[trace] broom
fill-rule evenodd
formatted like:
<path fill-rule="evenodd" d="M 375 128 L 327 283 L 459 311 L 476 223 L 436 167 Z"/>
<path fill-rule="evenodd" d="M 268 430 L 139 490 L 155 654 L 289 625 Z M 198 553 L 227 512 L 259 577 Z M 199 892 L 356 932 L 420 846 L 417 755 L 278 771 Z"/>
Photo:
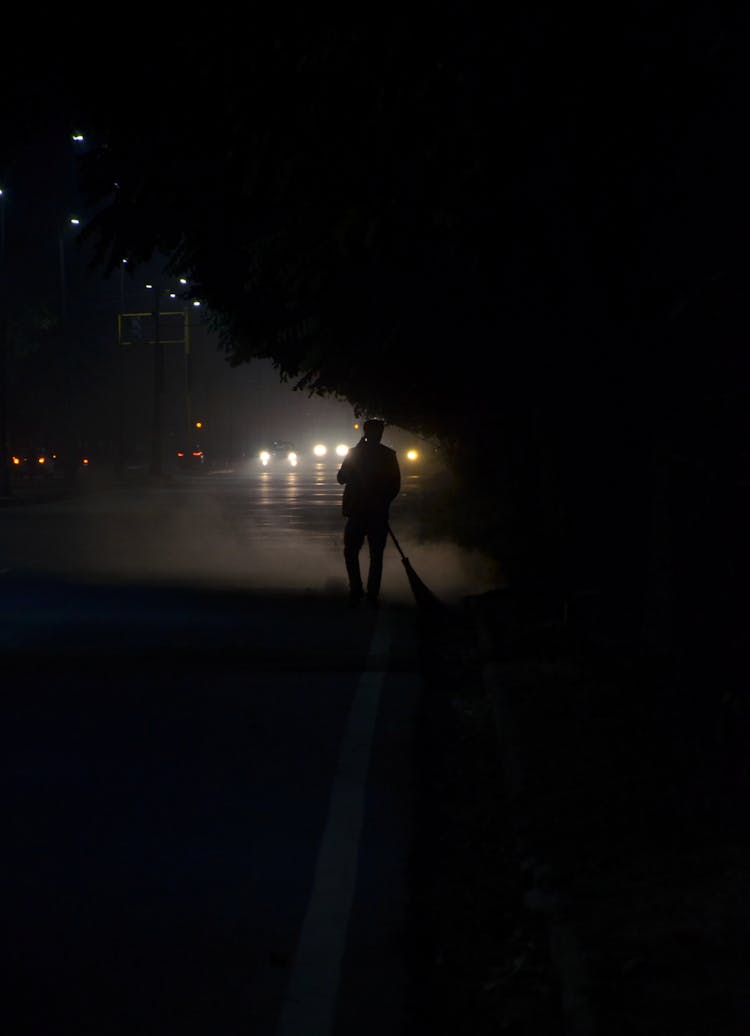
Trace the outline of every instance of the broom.
<path fill-rule="evenodd" d="M 445 606 L 417 575 L 409 560 L 405 555 L 389 523 L 388 531 L 400 555 L 416 602 L 419 607 L 427 611 L 442 611 Z"/>

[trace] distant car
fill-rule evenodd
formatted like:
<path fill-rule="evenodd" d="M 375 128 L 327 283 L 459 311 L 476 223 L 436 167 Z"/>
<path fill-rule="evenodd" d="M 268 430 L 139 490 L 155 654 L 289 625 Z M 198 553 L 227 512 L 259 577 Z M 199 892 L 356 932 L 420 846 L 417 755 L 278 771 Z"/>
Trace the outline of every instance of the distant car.
<path fill-rule="evenodd" d="M 193 449 L 176 451 L 176 460 L 179 468 L 193 471 L 202 469 L 206 462 L 206 458 L 203 449 L 199 446 L 195 446 Z"/>
<path fill-rule="evenodd" d="M 262 467 L 266 467 L 280 465 L 293 468 L 297 466 L 299 461 L 299 456 L 295 446 L 291 441 L 285 440 L 274 440 L 273 442 L 259 450 L 258 458 Z"/>

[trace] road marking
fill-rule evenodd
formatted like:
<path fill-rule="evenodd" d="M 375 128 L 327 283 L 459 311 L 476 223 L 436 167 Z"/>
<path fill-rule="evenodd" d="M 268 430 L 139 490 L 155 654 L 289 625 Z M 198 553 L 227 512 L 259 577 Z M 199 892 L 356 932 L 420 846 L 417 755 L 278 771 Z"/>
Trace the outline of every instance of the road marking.
<path fill-rule="evenodd" d="M 358 681 L 341 744 L 338 766 L 333 784 L 328 815 L 317 860 L 314 883 L 293 961 L 276 1036 L 326 1036 L 333 1031 L 342 963 L 355 887 L 359 846 L 363 822 L 366 780 L 370 761 L 374 729 L 384 682 L 391 637 L 387 620 L 379 613 L 364 669 Z"/>

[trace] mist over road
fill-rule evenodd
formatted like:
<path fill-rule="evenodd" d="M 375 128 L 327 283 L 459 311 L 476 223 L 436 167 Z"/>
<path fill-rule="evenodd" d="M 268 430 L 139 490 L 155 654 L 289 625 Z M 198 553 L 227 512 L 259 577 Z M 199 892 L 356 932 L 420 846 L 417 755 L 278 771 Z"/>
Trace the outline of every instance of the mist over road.
<path fill-rule="evenodd" d="M 164 484 L 111 485 L 98 491 L 43 503 L 0 508 L 0 572 L 48 574 L 85 579 L 258 589 L 309 591 L 346 595 L 343 559 L 342 489 L 335 481 L 336 466 L 319 463 L 302 470 L 262 470 L 249 463 L 241 470 L 228 470 L 197 476 L 176 476 Z M 446 542 L 425 541 L 424 478 L 405 474 L 402 492 L 392 507 L 391 522 L 399 542 L 424 581 L 447 601 L 456 602 L 468 594 L 484 592 L 494 584 L 489 560 Z M 384 562 L 383 601 L 405 603 L 411 594 L 397 551 L 389 540 Z"/>

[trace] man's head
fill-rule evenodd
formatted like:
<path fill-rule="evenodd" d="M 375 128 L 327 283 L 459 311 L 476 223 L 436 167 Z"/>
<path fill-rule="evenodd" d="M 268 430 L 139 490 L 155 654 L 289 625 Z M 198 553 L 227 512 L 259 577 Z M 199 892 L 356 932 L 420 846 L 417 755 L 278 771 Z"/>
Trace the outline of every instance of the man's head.
<path fill-rule="evenodd" d="M 365 439 L 369 442 L 379 443 L 382 437 L 384 428 L 384 422 L 379 419 L 369 419 L 364 422 L 363 431 Z"/>

